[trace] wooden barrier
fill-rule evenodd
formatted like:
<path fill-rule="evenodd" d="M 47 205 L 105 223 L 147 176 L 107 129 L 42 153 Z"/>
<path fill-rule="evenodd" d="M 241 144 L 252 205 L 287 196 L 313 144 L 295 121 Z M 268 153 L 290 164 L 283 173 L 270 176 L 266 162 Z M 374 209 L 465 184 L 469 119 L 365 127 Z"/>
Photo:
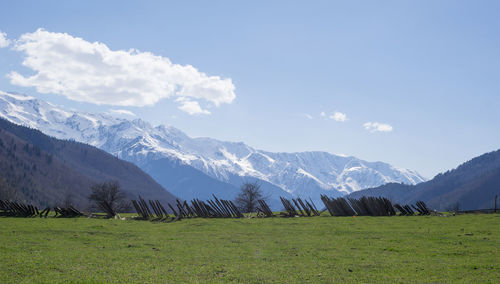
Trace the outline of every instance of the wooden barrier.
<path fill-rule="evenodd" d="M 34 217 L 47 218 L 51 208 L 47 206 L 43 211 L 39 211 L 37 207 L 30 204 L 23 204 L 23 203 L 4 200 L 0 200 L 0 216 L 21 217 Z M 66 207 L 57 207 L 57 206 L 53 208 L 55 213 L 54 217 L 60 217 L 67 218 L 83 216 L 83 213 L 79 211 L 79 210 L 72 206 Z"/>
<path fill-rule="evenodd" d="M 428 215 L 432 212 L 423 201 L 419 201 L 414 205 L 406 205 L 392 204 L 391 201 L 383 197 L 363 197 L 359 199 L 349 198 L 330 198 L 322 194 L 321 198 L 326 208 L 331 216 L 392 216 L 396 215 L 396 210 L 399 211 L 399 215 L 405 216 L 410 215 L 414 215 L 416 210 L 420 215 Z"/>

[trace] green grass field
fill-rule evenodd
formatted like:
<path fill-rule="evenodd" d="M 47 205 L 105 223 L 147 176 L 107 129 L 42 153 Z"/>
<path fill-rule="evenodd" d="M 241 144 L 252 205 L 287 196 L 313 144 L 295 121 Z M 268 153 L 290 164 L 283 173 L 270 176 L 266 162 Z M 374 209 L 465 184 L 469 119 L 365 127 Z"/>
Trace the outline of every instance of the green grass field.
<path fill-rule="evenodd" d="M 168 223 L 130 220 L 76 219 L 0 218 L 0 283 L 79 282 L 235 282 L 258 283 L 265 282 L 288 283 L 375 282 L 498 283 L 500 278 L 500 214 L 466 215 L 446 217 L 329 217 L 249 219 L 191 219 Z"/>

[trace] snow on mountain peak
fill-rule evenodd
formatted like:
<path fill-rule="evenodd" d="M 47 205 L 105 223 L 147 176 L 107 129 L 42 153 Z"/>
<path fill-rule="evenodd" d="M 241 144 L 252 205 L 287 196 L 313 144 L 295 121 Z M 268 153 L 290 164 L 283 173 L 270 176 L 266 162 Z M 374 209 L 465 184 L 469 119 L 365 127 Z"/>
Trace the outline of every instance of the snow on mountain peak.
<path fill-rule="evenodd" d="M 325 152 L 273 153 L 255 149 L 241 142 L 224 142 L 209 138 L 192 138 L 176 128 L 162 125 L 154 127 L 140 119 L 129 120 L 104 114 L 97 114 L 69 111 L 62 108 L 26 95 L 0 92 L 0 117 L 17 124 L 28 126 L 60 139 L 72 139 L 95 146 L 141 166 L 148 161 L 165 158 L 178 160 L 224 182 L 233 182 L 231 176 L 250 177 L 255 178 L 271 183 L 296 196 L 303 196 L 324 193 L 348 193 L 370 187 L 375 187 L 388 182 L 400 182 L 408 184 L 415 184 L 426 180 L 413 170 L 399 169 L 383 162 L 368 162 L 349 156 L 332 154 Z"/>

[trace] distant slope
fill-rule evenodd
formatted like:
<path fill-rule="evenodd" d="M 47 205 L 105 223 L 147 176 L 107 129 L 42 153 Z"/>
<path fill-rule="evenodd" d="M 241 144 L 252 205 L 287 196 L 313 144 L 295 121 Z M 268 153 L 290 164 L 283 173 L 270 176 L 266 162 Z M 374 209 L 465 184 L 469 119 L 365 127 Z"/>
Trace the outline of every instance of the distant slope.
<path fill-rule="evenodd" d="M 17 199 L 43 206 L 60 203 L 69 198 L 77 205 L 86 207 L 91 185 L 96 182 L 112 180 L 118 180 L 128 197 L 134 197 L 140 194 L 145 198 L 158 199 L 164 202 L 170 202 L 176 198 L 158 184 L 148 175 L 131 163 L 119 159 L 97 148 L 79 142 L 59 140 L 45 135 L 39 131 L 13 124 L 0 118 L 0 188 L 4 197 L 7 192 L 17 192 Z"/>
<path fill-rule="evenodd" d="M 232 185 L 216 180 L 193 168 L 178 161 L 164 158 L 150 161 L 142 167 L 150 175 L 158 182 L 171 190 L 171 192 L 180 198 L 189 200 L 195 198 L 203 200 L 213 198 L 211 194 L 214 194 L 218 197 L 231 200 L 238 191 L 238 188 Z"/>
<path fill-rule="evenodd" d="M 363 196 L 384 196 L 390 198 L 395 202 L 410 203 L 420 200 L 427 202 L 429 206 L 437 209 L 444 210 L 453 206 L 458 202 L 461 209 L 480 209 L 493 207 L 493 200 L 495 195 L 500 195 L 500 149 L 477 157 L 461 165 L 455 169 L 442 174 L 439 174 L 431 180 L 417 185 L 412 186 L 393 183 L 384 185 L 376 188 L 367 189 L 350 194 L 349 196 L 357 198 Z"/>
<path fill-rule="evenodd" d="M 278 198 L 274 198 L 274 196 L 282 196 L 290 199 L 292 196 L 280 188 L 261 180 L 249 178 L 243 178 L 235 175 L 231 177 L 231 183 L 222 182 L 205 174 L 198 170 L 179 161 L 170 159 L 162 158 L 164 159 L 152 160 L 141 167 L 158 182 L 169 189 L 171 193 L 183 199 L 190 200 L 196 198 L 203 200 L 213 198 L 212 193 L 218 197 L 233 200 L 239 192 L 239 188 L 232 184 L 242 184 L 246 182 L 252 182 L 257 181 L 261 186 L 263 193 L 267 196 L 268 204 L 272 208 L 276 210 L 281 209 L 282 204 Z"/>

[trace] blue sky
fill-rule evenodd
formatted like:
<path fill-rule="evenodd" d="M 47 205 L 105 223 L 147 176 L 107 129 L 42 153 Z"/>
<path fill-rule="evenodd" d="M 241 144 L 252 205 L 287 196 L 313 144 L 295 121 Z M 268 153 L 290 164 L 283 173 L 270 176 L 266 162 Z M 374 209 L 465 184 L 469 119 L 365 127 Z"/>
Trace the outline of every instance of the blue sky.
<path fill-rule="evenodd" d="M 288 152 L 318 150 L 351 155 L 370 161 L 380 160 L 401 167 L 414 169 L 428 177 L 452 168 L 477 155 L 500 148 L 500 1 L 247 1 L 42 1 L 1 1 L 0 6 L 0 29 L 11 43 L 0 50 L 0 90 L 21 92 L 75 109 L 96 112 L 108 112 L 112 109 L 131 111 L 138 117 L 156 124 L 172 125 L 192 136 L 203 136 L 232 141 L 242 141 L 259 149 Z M 80 76 L 68 67 L 55 64 L 52 55 L 70 59 L 77 63 L 85 57 L 71 49 L 76 41 L 90 48 L 93 42 L 103 43 L 99 48 L 105 55 L 127 50 L 123 58 L 117 60 L 125 79 L 129 100 L 119 101 L 123 93 L 108 90 L 120 82 L 108 66 L 101 70 L 103 82 L 108 79 L 116 83 L 104 86 Z M 174 73 L 175 80 L 165 75 L 153 80 L 140 75 L 158 74 L 157 69 L 166 74 Z M 29 80 L 39 72 L 60 76 L 53 80 L 42 77 Z M 56 80 L 70 80 L 63 91 L 54 85 Z M 52 41 L 64 33 L 64 47 Z M 26 34 L 38 46 L 27 46 Z M 28 66 L 22 64 L 26 58 L 34 60 Z M 94 95 L 87 98 L 84 94 L 90 88 Z M 45 56 L 45 62 L 35 61 Z M 97 70 L 102 62 L 95 62 Z M 43 50 L 47 43 L 53 44 Z"/>

